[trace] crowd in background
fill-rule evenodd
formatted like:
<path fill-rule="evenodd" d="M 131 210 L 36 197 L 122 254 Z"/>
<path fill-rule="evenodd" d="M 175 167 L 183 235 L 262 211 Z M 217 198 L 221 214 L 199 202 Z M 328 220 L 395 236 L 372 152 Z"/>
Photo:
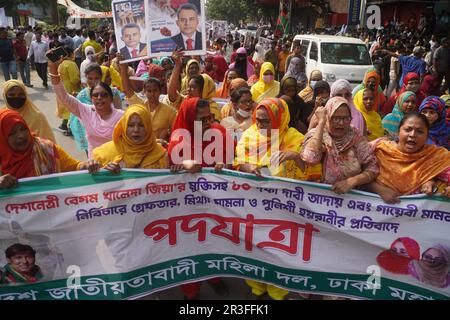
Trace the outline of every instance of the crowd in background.
<path fill-rule="evenodd" d="M 399 203 L 399 196 L 420 193 L 450 197 L 450 97 L 449 93 L 450 53 L 448 39 L 437 32 L 442 19 L 449 19 L 446 13 L 433 25 L 426 20 L 386 23 L 382 29 L 371 31 L 342 29 L 341 34 L 362 38 L 368 47 L 373 64 L 361 84 L 354 88 L 343 78 L 328 84 L 319 69 L 306 75 L 304 53 L 300 44 L 290 36 L 281 38 L 265 34 L 271 41 L 270 48 L 264 49 L 258 38 L 253 38 L 246 47 L 242 38 L 227 34 L 224 39 L 213 39 L 208 44 L 208 55 L 189 57 L 176 50 L 171 56 L 126 64 L 118 51 L 114 33 L 111 28 L 96 31 L 85 27 L 79 30 L 30 28 L 16 30 L 0 29 L 0 62 L 5 80 L 1 90 L 6 104 L 0 111 L 0 188 L 17 187 L 18 179 L 74 170 L 88 170 L 93 174 L 102 168 L 118 174 L 122 168 L 169 169 L 173 172 L 200 172 L 203 167 L 213 167 L 219 172 L 225 168 L 261 176 L 265 174 L 327 184 L 339 195 L 356 188 L 379 194 L 386 203 Z M 32 70 L 36 71 L 45 89 L 52 87 L 57 97 L 56 112 L 61 121 L 60 129 L 66 136 L 72 136 L 77 147 L 86 153 L 87 160 L 76 160 L 57 143 L 46 117 L 28 95 L 27 88 L 39 85 L 29 77 Z M 231 138 L 233 149 L 215 150 L 214 160 L 194 161 L 194 123 L 199 121 L 203 134 L 212 128 L 219 132 L 224 147 Z M 246 281 L 256 298 L 268 293 L 271 298 L 280 300 L 286 297 L 287 290 L 255 281 Z M 272 153 L 269 148 L 257 155 L 251 152 L 272 143 L 271 130 L 278 130 L 279 150 Z M 186 298 L 195 299 L 201 286 L 199 282 L 181 286 Z M 62 46 L 68 55 L 58 62 L 48 61 L 48 51 Z M 220 278 L 208 280 L 216 291 L 223 294 L 228 290 Z M 191 134 L 190 139 L 181 139 L 175 133 L 182 128 Z M 322 28 L 322 33 L 336 34 L 337 29 Z M 200 143 L 202 153 L 213 142 Z M 188 145 L 181 154 L 177 153 L 183 145 Z"/>

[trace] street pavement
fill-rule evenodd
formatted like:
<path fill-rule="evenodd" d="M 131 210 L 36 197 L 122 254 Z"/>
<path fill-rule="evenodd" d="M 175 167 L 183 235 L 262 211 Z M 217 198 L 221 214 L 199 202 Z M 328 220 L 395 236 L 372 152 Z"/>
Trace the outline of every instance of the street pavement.
<path fill-rule="evenodd" d="M 35 71 L 31 71 L 31 83 L 35 86 L 32 88 L 26 88 L 29 96 L 33 102 L 46 116 L 55 135 L 58 144 L 61 146 L 73 157 L 80 160 L 87 160 L 86 154 L 82 151 L 78 150 L 72 137 L 64 136 L 62 132 L 58 129 L 62 121 L 56 115 L 56 96 L 49 78 L 49 89 L 44 88 L 41 80 Z M 222 278 L 229 290 L 228 296 L 220 296 L 215 293 L 207 281 L 203 281 L 198 299 L 202 300 L 246 300 L 251 298 L 251 292 L 249 288 L 245 283 L 243 279 L 231 278 Z M 141 300 L 176 300 L 183 299 L 183 294 L 179 287 L 175 287 L 139 298 Z M 0 105 L 2 108 L 5 104 L 3 90 L 4 78 L 2 74 L 0 76 Z M 289 294 L 289 299 L 299 299 L 298 294 L 293 293 Z"/>

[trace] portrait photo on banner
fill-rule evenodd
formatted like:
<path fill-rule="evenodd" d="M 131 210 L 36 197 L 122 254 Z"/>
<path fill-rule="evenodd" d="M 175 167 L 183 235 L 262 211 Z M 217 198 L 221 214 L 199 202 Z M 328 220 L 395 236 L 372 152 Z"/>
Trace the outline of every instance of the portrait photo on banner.
<path fill-rule="evenodd" d="M 114 0 L 112 3 L 112 7 L 115 31 L 116 39 L 119 52 L 124 58 L 123 63 L 140 60 L 148 55 L 147 48 L 147 37 L 144 0 Z"/>
<path fill-rule="evenodd" d="M 148 41 L 148 53 L 150 57 L 166 56 L 171 54 L 177 48 L 184 50 L 186 55 L 202 55 L 206 54 L 206 41 L 205 18 L 204 0 L 181 0 L 177 1 L 163 0 L 146 0 L 145 6 Z"/>

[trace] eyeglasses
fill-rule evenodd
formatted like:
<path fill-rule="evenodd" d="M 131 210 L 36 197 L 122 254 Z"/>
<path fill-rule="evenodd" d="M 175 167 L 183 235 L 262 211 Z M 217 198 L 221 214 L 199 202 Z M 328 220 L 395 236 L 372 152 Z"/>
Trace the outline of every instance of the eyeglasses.
<path fill-rule="evenodd" d="M 255 118 L 256 122 L 262 125 L 269 125 L 271 121 L 270 119 L 264 119 L 256 118 L 256 120 Z"/>
<path fill-rule="evenodd" d="M 445 264 L 446 262 L 446 260 L 442 258 L 438 257 L 433 257 L 432 255 L 426 254 L 422 256 L 422 260 L 438 265 L 439 264 Z"/>
<path fill-rule="evenodd" d="M 92 93 L 92 97 L 98 98 L 99 97 L 104 98 L 108 96 L 108 93 L 104 92 L 98 92 L 96 93 Z"/>
<path fill-rule="evenodd" d="M 341 123 L 339 122 L 347 123 L 351 121 L 352 119 L 352 117 L 350 116 L 334 116 L 332 117 L 331 118 L 331 122 L 334 123 Z"/>

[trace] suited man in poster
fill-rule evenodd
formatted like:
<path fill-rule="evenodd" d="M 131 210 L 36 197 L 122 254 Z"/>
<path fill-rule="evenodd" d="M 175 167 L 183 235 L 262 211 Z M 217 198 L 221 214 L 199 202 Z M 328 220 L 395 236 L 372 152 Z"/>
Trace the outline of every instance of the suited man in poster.
<path fill-rule="evenodd" d="M 180 6 L 177 11 L 177 18 L 176 23 L 180 30 L 180 33 L 176 35 L 171 38 L 180 49 L 185 50 L 202 50 L 202 33 L 196 30 L 199 24 L 199 11 L 197 7 L 193 4 L 189 3 L 185 3 Z"/>
<path fill-rule="evenodd" d="M 145 43 L 140 42 L 141 38 L 140 27 L 136 24 L 126 24 L 122 29 L 122 35 L 121 39 L 126 45 L 120 49 L 120 52 L 123 56 L 125 61 L 126 60 L 137 58 L 140 56 L 146 45 Z"/>

